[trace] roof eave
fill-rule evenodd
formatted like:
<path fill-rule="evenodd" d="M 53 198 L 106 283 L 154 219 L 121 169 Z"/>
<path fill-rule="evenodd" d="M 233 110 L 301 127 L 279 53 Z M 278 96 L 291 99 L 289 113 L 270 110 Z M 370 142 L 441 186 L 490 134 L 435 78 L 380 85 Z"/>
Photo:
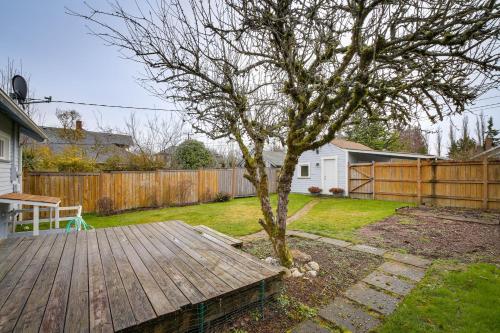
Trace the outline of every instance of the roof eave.
<path fill-rule="evenodd" d="M 10 117 L 14 121 L 20 125 L 23 133 L 27 135 L 40 142 L 46 140 L 48 138 L 41 128 L 32 121 L 28 116 L 4 91 L 0 89 L 0 101 L 6 108 L 2 108 Z"/>
<path fill-rule="evenodd" d="M 360 153 L 376 155 L 395 156 L 409 157 L 430 159 L 437 158 L 442 159 L 442 157 L 440 157 L 433 155 L 418 154 L 410 153 L 409 153 L 387 152 L 374 150 L 362 150 L 348 149 L 344 149 L 344 150 L 349 152 Z"/>

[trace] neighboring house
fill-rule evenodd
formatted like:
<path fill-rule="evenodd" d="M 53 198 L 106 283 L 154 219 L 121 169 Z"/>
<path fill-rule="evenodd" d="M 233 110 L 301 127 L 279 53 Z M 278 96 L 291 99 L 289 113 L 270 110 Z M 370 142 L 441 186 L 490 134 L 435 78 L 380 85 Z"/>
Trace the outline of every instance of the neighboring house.
<path fill-rule="evenodd" d="M 500 145 L 496 146 L 493 146 L 493 140 L 490 136 L 485 139 L 485 144 L 484 151 L 475 155 L 470 159 L 473 160 L 494 159 L 500 159 Z"/>
<path fill-rule="evenodd" d="M 280 168 L 283 164 L 285 157 L 285 152 L 283 151 L 263 151 L 263 157 L 265 162 L 265 166 L 267 167 L 274 168 Z M 244 167 L 244 160 L 239 160 L 241 161 L 237 163 L 239 167 Z"/>
<path fill-rule="evenodd" d="M 335 139 L 318 149 L 304 152 L 300 157 L 294 175 L 291 190 L 297 193 L 308 193 L 308 187 L 315 186 L 322 188 L 324 194 L 329 194 L 328 190 L 333 187 L 343 188 L 348 195 L 348 163 L 385 162 L 407 160 L 427 159 L 436 158 L 432 155 L 383 151 L 374 150 L 362 144 L 341 139 Z"/>
<path fill-rule="evenodd" d="M 36 125 L 27 115 L 4 91 L 0 89 L 0 195 L 3 194 L 22 191 L 22 157 L 20 141 L 20 137 L 21 133 L 26 136 L 35 141 L 40 142 L 48 138 L 41 128 Z M 7 233 L 7 225 L 8 217 L 7 212 L 11 209 L 11 205 L 0 203 L 0 237 L 5 237 Z"/>
<path fill-rule="evenodd" d="M 125 158 L 129 154 L 128 150 L 133 144 L 133 140 L 131 136 L 122 134 L 117 134 L 102 132 L 88 131 L 83 129 L 82 121 L 77 120 L 75 129 L 66 130 L 62 128 L 52 127 L 42 127 L 48 138 L 47 142 L 43 145 L 47 145 L 53 153 L 57 154 L 72 146 L 76 146 L 84 151 L 89 158 L 94 159 L 96 163 L 101 164 L 106 162 L 110 157 L 117 156 Z M 77 133 L 77 135 L 71 135 L 70 131 Z"/>
<path fill-rule="evenodd" d="M 156 157 L 160 159 L 164 164 L 166 168 L 172 168 L 174 165 L 174 157 L 177 146 L 171 146 L 162 150 L 156 154 Z"/>

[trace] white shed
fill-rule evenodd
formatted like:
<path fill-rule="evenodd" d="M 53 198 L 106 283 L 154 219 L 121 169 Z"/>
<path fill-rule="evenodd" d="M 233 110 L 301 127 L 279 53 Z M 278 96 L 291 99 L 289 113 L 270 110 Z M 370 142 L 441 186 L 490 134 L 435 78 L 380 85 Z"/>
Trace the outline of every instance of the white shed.
<path fill-rule="evenodd" d="M 329 194 L 329 189 L 334 187 L 344 189 L 345 193 L 348 194 L 348 163 L 383 162 L 424 159 L 436 158 L 436 156 L 423 154 L 405 153 L 374 150 L 362 144 L 342 139 L 335 139 L 318 149 L 304 152 L 300 157 L 295 171 L 291 189 L 295 193 L 308 193 L 308 187 L 315 186 L 321 188 L 323 194 Z"/>

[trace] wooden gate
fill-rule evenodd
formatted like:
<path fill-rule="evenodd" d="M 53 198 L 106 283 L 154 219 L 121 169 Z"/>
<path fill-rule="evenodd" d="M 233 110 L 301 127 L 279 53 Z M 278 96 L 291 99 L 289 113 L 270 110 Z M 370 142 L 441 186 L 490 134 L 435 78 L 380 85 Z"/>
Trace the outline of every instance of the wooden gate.
<path fill-rule="evenodd" d="M 354 198 L 368 199 L 372 199 L 374 194 L 373 189 L 373 176 L 374 172 L 373 163 L 358 163 L 349 166 L 349 195 Z"/>

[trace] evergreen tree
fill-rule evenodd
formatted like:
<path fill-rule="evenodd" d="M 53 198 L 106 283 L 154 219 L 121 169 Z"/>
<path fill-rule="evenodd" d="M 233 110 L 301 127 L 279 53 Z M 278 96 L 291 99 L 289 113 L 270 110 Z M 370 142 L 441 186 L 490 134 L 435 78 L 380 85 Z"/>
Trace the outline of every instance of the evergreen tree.
<path fill-rule="evenodd" d="M 387 124 L 373 117 L 369 117 L 365 114 L 359 112 L 354 118 L 352 124 L 345 129 L 344 134 L 348 140 L 360 143 L 376 150 L 381 150 L 398 151 L 402 150 L 402 146 L 400 142 L 398 133 L 390 128 Z"/>
<path fill-rule="evenodd" d="M 174 156 L 175 161 L 180 168 L 185 169 L 197 169 L 201 168 L 210 167 L 214 165 L 214 159 L 212 153 L 206 148 L 202 142 L 195 140 L 186 140 L 177 147 L 175 151 Z"/>
<path fill-rule="evenodd" d="M 494 128 L 493 122 L 493 118 L 490 116 L 488 120 L 487 125 L 486 137 L 491 137 L 493 141 L 493 146 L 496 146 L 500 144 L 500 135 L 499 137 L 500 131 Z"/>

